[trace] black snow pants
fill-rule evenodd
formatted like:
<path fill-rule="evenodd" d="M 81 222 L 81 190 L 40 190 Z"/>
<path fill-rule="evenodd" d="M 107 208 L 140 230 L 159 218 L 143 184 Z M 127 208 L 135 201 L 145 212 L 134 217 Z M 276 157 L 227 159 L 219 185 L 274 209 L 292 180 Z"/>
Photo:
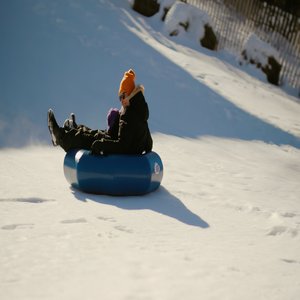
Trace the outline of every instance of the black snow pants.
<path fill-rule="evenodd" d="M 102 139 L 105 135 L 105 131 L 99 130 L 90 130 L 89 128 L 85 127 L 80 127 L 80 125 L 77 129 L 73 129 L 69 131 L 67 131 L 63 130 L 61 136 L 60 142 L 60 146 L 67 152 L 71 149 L 82 149 L 91 150 L 91 147 L 94 141 Z"/>

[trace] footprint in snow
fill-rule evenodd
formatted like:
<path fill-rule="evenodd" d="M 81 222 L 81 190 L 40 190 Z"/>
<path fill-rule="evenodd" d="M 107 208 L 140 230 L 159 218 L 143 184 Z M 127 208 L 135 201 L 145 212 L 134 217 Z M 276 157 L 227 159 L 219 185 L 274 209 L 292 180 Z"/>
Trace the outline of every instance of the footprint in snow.
<path fill-rule="evenodd" d="M 99 216 L 96 218 L 103 221 L 115 222 L 117 221 L 113 218 L 111 217 L 107 217 Z"/>
<path fill-rule="evenodd" d="M 80 219 L 76 219 L 64 220 L 60 222 L 63 224 L 68 224 L 83 223 L 87 223 L 87 220 L 84 218 L 78 218 Z"/>
<path fill-rule="evenodd" d="M 98 237 L 108 239 L 110 240 L 118 237 L 119 236 L 114 233 L 110 231 L 108 232 L 98 233 Z"/>
<path fill-rule="evenodd" d="M 290 264 L 300 264 L 300 261 L 299 261 L 292 259 L 281 259 L 282 261 Z"/>
<path fill-rule="evenodd" d="M 48 202 L 53 202 L 57 200 L 51 199 L 46 199 L 34 197 L 30 197 L 28 198 L 6 198 L 0 199 L 0 203 L 3 202 L 8 202 L 23 203 L 27 203 L 38 204 Z"/>
<path fill-rule="evenodd" d="M 293 212 L 283 212 L 285 213 L 281 213 L 280 215 L 285 218 L 293 218 L 297 216 L 297 214 Z"/>
<path fill-rule="evenodd" d="M 123 232 L 129 233 L 133 233 L 133 230 L 127 228 L 127 227 L 120 225 L 118 225 L 114 227 L 115 229 Z"/>
<path fill-rule="evenodd" d="M 271 236 L 275 236 L 283 234 L 288 234 L 294 237 L 298 235 L 298 230 L 295 228 L 290 228 L 286 226 L 278 225 L 279 226 L 274 226 L 268 231 L 267 235 Z"/>
<path fill-rule="evenodd" d="M 24 229 L 31 229 L 35 226 L 33 225 L 35 224 L 29 223 L 25 224 L 11 224 L 2 226 L 1 229 L 6 230 Z"/>
<path fill-rule="evenodd" d="M 206 75 L 207 74 L 198 74 L 196 77 L 200 79 L 205 79 Z"/>

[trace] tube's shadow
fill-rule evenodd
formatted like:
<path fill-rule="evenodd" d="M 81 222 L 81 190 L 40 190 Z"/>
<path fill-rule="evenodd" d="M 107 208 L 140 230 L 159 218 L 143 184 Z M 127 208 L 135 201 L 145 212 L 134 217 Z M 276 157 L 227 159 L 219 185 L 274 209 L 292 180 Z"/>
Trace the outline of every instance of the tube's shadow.
<path fill-rule="evenodd" d="M 208 228 L 209 224 L 200 217 L 191 211 L 176 197 L 164 188 L 160 187 L 158 190 L 150 194 L 142 196 L 126 197 L 116 197 L 100 195 L 87 194 L 72 188 L 71 189 L 76 199 L 86 202 L 87 201 L 94 201 L 103 204 L 108 205 L 112 205 L 123 209 L 130 210 L 151 210 L 169 217 L 176 219 L 181 222 L 186 224 L 203 228 Z"/>

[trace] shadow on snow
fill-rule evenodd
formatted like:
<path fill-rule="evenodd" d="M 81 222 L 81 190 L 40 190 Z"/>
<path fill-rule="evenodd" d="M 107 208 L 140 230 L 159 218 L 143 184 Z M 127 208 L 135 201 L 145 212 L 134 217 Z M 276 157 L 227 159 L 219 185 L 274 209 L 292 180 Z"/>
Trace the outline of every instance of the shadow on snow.
<path fill-rule="evenodd" d="M 200 217 L 188 209 L 182 202 L 182 201 L 173 195 L 163 187 L 161 187 L 156 191 L 146 195 L 140 196 L 116 197 L 101 195 L 97 195 L 84 193 L 73 188 L 71 189 L 76 199 L 85 202 L 90 201 L 94 201 L 98 203 L 108 205 L 115 206 L 122 209 L 127 210 L 151 210 L 158 213 L 177 220 L 185 224 L 198 227 L 204 228 L 208 228 L 209 224 Z"/>

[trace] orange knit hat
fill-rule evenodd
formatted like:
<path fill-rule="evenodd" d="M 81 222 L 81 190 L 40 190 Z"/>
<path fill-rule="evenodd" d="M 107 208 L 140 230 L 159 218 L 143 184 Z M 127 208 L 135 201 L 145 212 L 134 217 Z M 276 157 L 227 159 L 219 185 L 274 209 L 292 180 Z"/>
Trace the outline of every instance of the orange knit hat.
<path fill-rule="evenodd" d="M 123 77 L 120 83 L 119 92 L 119 96 L 123 93 L 125 92 L 128 97 L 131 94 L 135 87 L 135 81 L 134 83 L 135 78 L 135 74 L 133 70 L 131 69 L 125 72 Z"/>

